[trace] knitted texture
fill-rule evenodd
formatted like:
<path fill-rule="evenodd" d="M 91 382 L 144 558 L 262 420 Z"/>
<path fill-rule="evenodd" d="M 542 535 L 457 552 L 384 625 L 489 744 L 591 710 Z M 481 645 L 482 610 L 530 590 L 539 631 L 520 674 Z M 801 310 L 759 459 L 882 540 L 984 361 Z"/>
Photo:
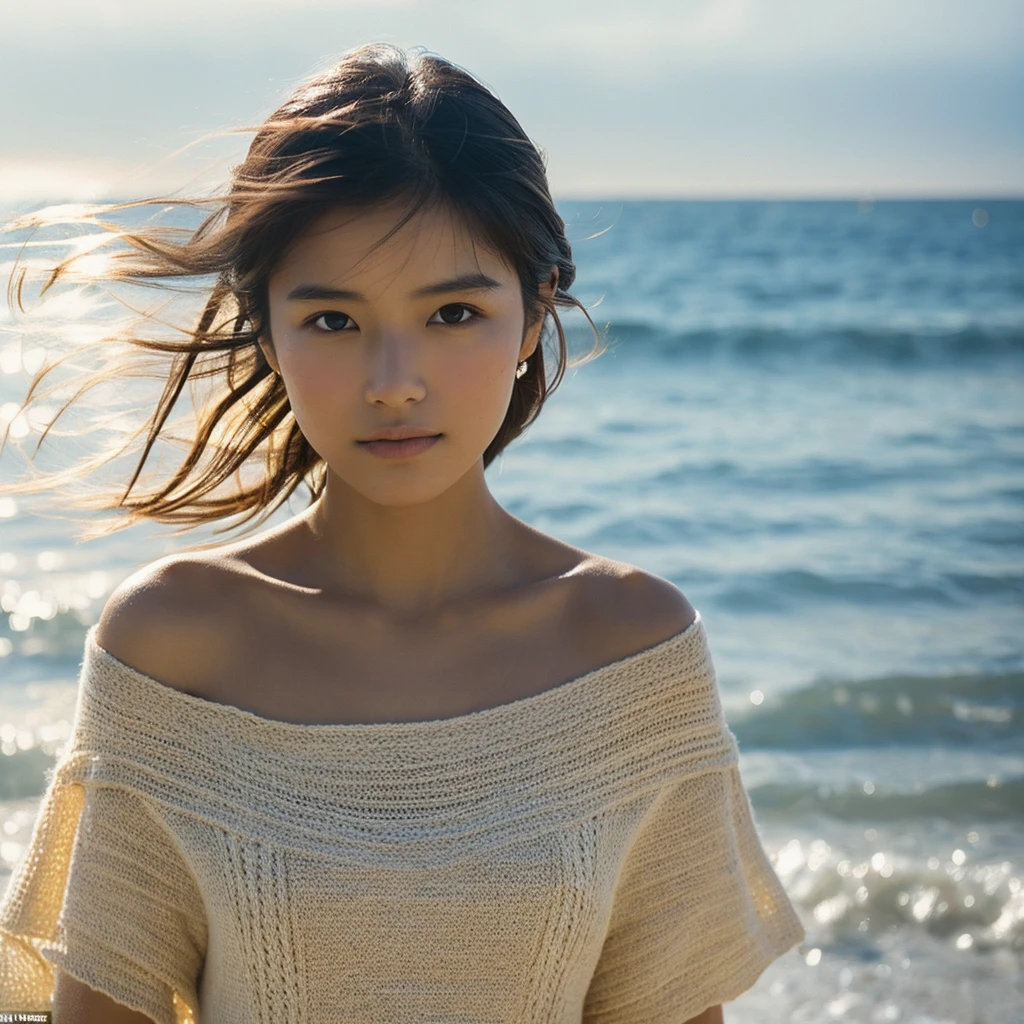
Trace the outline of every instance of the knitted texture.
<path fill-rule="evenodd" d="M 677 1024 L 750 988 L 769 964 L 806 935 L 761 843 L 738 769 L 738 743 L 725 721 L 700 613 L 687 629 L 654 646 L 533 696 L 447 719 L 397 723 L 299 724 L 270 719 L 170 688 L 116 660 L 87 634 L 71 739 L 50 772 L 33 832 L 0 904 L 0 1011 L 51 1009 L 54 965 L 163 1024 Z"/>

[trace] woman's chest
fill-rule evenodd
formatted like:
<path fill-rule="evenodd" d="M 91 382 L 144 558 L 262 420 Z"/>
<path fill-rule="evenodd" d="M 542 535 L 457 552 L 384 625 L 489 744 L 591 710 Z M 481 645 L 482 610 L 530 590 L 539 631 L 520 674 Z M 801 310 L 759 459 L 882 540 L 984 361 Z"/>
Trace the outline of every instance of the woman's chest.
<path fill-rule="evenodd" d="M 616 642 L 616 608 L 589 600 L 585 614 L 579 585 L 542 590 L 516 601 L 461 611 L 457 614 L 401 624 L 357 613 L 326 613 L 295 608 L 259 616 L 249 612 L 242 622 L 225 626 L 222 651 L 210 659 L 211 665 L 231 665 L 231 672 L 213 670 L 209 679 L 188 688 L 197 695 L 280 721 L 305 724 L 412 722 L 452 718 L 516 701 L 554 688 L 632 652 L 629 643 Z"/>

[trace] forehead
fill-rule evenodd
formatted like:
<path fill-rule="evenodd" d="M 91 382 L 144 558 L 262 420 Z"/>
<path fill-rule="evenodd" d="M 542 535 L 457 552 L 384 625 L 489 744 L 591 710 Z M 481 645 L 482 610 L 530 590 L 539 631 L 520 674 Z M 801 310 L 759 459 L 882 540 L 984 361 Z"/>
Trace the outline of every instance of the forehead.
<path fill-rule="evenodd" d="M 293 241 L 271 275 L 271 281 L 287 282 L 297 278 L 322 282 L 389 277 L 414 278 L 421 283 L 440 277 L 479 270 L 501 281 L 511 283 L 516 280 L 514 271 L 503 257 L 494 252 L 460 213 L 449 206 L 436 204 L 421 209 L 399 227 L 408 210 L 407 203 L 390 202 L 367 207 L 331 207 L 318 216 Z"/>

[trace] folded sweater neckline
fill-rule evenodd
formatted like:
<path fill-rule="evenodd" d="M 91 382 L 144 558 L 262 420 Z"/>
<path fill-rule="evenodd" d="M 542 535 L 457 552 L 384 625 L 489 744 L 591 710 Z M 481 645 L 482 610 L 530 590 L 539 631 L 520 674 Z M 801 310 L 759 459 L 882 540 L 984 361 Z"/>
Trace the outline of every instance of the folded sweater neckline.
<path fill-rule="evenodd" d="M 549 710 L 558 702 L 571 698 L 586 685 L 606 676 L 621 677 L 623 673 L 630 674 L 641 663 L 660 656 L 690 640 L 704 629 L 701 613 L 697 609 L 695 619 L 681 631 L 656 644 L 536 693 L 488 707 L 441 718 L 404 721 L 322 723 L 298 723 L 270 717 L 230 704 L 226 704 L 177 689 L 124 663 L 96 642 L 94 625 L 87 631 L 85 646 L 87 660 L 100 662 L 111 674 L 125 678 L 135 686 L 147 691 L 167 709 L 177 706 L 184 710 L 200 713 L 209 724 L 215 719 L 234 723 L 237 729 L 251 730 L 267 738 L 276 737 L 367 738 L 422 734 L 502 723 L 521 714 Z"/>
<path fill-rule="evenodd" d="M 329 858 L 371 856 L 405 870 L 410 864 L 437 864 L 513 842 L 524 842 L 638 799 L 653 800 L 666 784 L 710 771 L 726 770 L 738 760 L 738 744 L 724 721 L 703 620 L 699 615 L 684 630 L 650 647 L 524 698 L 447 718 L 407 722 L 299 723 L 269 718 L 176 689 L 127 666 L 88 637 L 71 740 L 56 769 L 63 783 L 127 787 L 172 813 L 182 813 L 259 842 Z"/>

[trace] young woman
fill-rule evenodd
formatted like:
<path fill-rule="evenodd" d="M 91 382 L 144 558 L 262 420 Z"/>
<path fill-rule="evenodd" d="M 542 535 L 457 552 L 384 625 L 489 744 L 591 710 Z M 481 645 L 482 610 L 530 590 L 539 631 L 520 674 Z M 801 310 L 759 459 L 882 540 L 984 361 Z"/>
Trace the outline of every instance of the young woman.
<path fill-rule="evenodd" d="M 483 470 L 536 416 L 565 369 L 566 345 L 557 309 L 580 305 L 569 293 L 576 272 L 538 151 L 506 108 L 470 75 L 441 59 L 373 45 L 352 52 L 301 88 L 261 126 L 221 205 L 198 229 L 178 239 L 156 225 L 114 230 L 88 256 L 108 251 L 107 278 L 121 284 L 182 278 L 210 282 L 205 307 L 184 337 L 133 336 L 135 348 L 169 356 L 165 390 L 150 419 L 139 467 L 113 506 L 138 519 L 190 524 L 267 516 L 303 483 L 313 496 L 307 510 L 253 537 L 162 558 L 123 581 L 88 634 L 73 735 L 53 772 L 31 842 L 0 907 L 0 1010 L 53 1008 L 55 1024 L 240 1024 L 358 1022 L 709 1022 L 805 934 L 758 840 L 699 615 L 669 581 L 546 535 L 506 512 L 489 493 Z M 183 390 L 198 378 L 212 383 L 179 470 L 141 491 L 140 471 Z M 547 381 L 543 338 L 558 339 L 554 384 Z M 74 277 L 77 255 L 69 256 L 53 275 Z"/>

